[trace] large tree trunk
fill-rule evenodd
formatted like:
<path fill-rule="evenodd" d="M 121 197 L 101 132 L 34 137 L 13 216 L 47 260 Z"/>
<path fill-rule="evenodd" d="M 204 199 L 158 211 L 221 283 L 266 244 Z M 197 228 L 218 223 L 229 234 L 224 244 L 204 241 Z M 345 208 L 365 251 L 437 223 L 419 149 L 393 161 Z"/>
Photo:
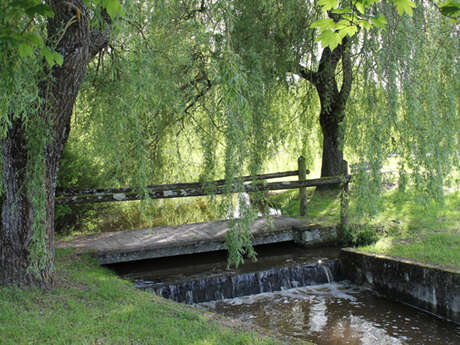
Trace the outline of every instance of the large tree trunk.
<path fill-rule="evenodd" d="M 54 66 L 49 72 L 50 77 L 39 85 L 41 104 L 31 122 L 36 124 L 35 133 L 39 132 L 38 136 L 28 130 L 20 116 L 11 115 L 11 119 L 15 118 L 6 138 L 1 142 L 3 161 L 3 187 L 0 236 L 0 285 L 15 285 L 19 286 L 38 285 L 44 287 L 51 286 L 53 279 L 54 245 L 54 204 L 57 175 L 61 158 L 69 133 L 71 116 L 76 97 L 89 62 L 107 43 L 109 38 L 109 27 L 103 32 L 89 30 L 89 14 L 82 0 L 55 0 L 48 3 L 55 12 L 54 18 L 50 18 L 48 24 L 48 35 L 51 44 L 56 43 L 53 39 L 60 38 L 56 49 L 64 58 L 63 66 Z M 41 152 L 43 159 L 37 159 L 35 150 L 31 150 L 32 145 L 38 145 L 35 140 L 41 137 L 43 145 Z M 41 195 L 44 199 L 42 205 L 45 209 L 39 210 L 33 200 Z M 29 183 L 33 179 L 40 182 L 39 186 Z M 37 231 L 37 220 L 40 220 L 41 232 Z M 34 167 L 31 162 L 38 163 Z M 45 212 L 39 217 L 41 211 Z"/>
<path fill-rule="evenodd" d="M 321 114 L 320 117 L 324 121 L 320 121 L 322 130 L 323 138 L 322 164 L 321 169 L 321 177 L 332 176 L 338 176 L 342 174 L 344 165 L 343 153 L 341 145 L 343 141 L 343 134 L 340 128 L 340 123 L 339 123 L 333 119 L 344 117 L 342 114 L 326 113 L 328 114 Z"/>
<path fill-rule="evenodd" d="M 323 135 L 323 149 L 322 158 L 321 177 L 334 176 L 341 175 L 344 171 L 344 163 L 342 147 L 344 137 L 341 125 L 345 117 L 345 108 L 351 90 L 352 80 L 352 70 L 350 53 L 349 48 L 350 42 L 346 36 L 341 44 L 332 51 L 328 48 L 325 48 L 322 53 L 319 66 L 316 72 L 311 71 L 301 68 L 300 73 L 303 77 L 313 83 L 317 90 L 320 100 L 321 109 L 320 114 L 320 123 Z M 340 60 L 342 61 L 342 84 L 340 90 L 336 79 L 337 67 Z"/>
<path fill-rule="evenodd" d="M 30 241 L 31 234 L 27 229 L 27 225 L 32 223 L 32 213 L 30 201 L 25 190 L 20 186 L 23 186 L 26 178 L 25 167 L 27 160 L 27 153 L 25 149 L 25 142 L 24 133 L 19 122 L 15 121 L 8 132 L 7 138 L 2 141 L 3 171 L 3 186 L 1 224 L 2 228 L 0 234 L 0 282 L 3 284 L 13 284 L 17 283 L 21 285 L 30 283 L 31 279 L 27 273 L 28 261 L 24 259 L 28 256 L 28 244 Z"/>

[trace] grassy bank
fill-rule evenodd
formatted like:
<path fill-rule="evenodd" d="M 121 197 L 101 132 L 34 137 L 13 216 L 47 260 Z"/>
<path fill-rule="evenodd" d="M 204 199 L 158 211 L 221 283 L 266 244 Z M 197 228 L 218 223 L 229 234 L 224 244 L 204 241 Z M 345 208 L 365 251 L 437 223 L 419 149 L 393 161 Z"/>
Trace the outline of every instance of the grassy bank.
<path fill-rule="evenodd" d="M 456 269 L 460 269 L 460 192 L 451 193 L 447 195 L 443 206 L 437 205 L 431 205 L 427 208 L 406 195 L 393 191 L 386 194 L 385 209 L 373 220 L 373 225 L 380 226 L 381 232 L 379 240 L 374 244 L 362 247 L 359 249 L 369 252 L 410 259 L 425 263 Z"/>
<path fill-rule="evenodd" d="M 432 204 L 427 207 L 414 196 L 410 190 L 403 193 L 395 189 L 385 191 L 383 197 L 383 209 L 371 219 L 361 220 L 362 226 L 352 226 L 350 235 L 363 251 L 410 259 L 422 262 L 456 269 L 460 269 L 460 191 L 452 192 L 446 195 L 444 205 Z M 309 191 L 308 218 L 312 222 L 329 225 L 338 223 L 340 206 L 336 192 L 315 192 Z M 295 216 L 299 214 L 297 191 L 292 191 L 273 196 L 272 201 L 280 207 L 284 215 Z M 377 242 L 370 245 L 359 246 L 359 243 L 373 240 Z M 355 205 L 352 203 L 349 208 L 352 215 Z"/>
<path fill-rule="evenodd" d="M 35 289 L 25 290 L 6 288 L 0 288 L 0 344 L 147 344 L 170 345 L 176 344 L 193 345 L 232 345 L 255 344 L 266 345 L 282 344 L 282 340 L 275 340 L 246 329 L 242 325 L 190 307 L 171 302 L 134 288 L 131 283 L 120 279 L 107 269 L 99 267 L 95 260 L 88 257 L 77 257 L 68 251 L 58 250 L 56 261 L 56 287 L 48 292 Z"/>

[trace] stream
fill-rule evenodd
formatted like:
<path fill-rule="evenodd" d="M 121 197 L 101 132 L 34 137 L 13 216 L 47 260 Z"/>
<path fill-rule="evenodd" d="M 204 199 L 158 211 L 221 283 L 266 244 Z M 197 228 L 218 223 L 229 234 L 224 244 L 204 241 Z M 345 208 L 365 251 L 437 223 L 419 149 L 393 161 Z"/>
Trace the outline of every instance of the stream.
<path fill-rule="evenodd" d="M 132 281 L 136 287 L 179 302 L 183 302 L 261 327 L 270 329 L 280 334 L 296 337 L 323 345 L 460 345 L 460 326 L 438 318 L 409 306 L 393 302 L 379 296 L 371 290 L 342 281 L 342 268 L 338 250 L 334 248 L 306 249 L 287 242 L 256 247 L 258 262 L 247 262 L 236 269 L 228 269 L 226 265 L 226 252 L 224 251 L 116 264 L 109 267 L 122 277 Z M 331 279 L 340 281 L 330 283 Z"/>
<path fill-rule="evenodd" d="M 452 323 L 441 320 L 408 306 L 392 302 L 377 296 L 370 290 L 364 289 L 345 282 L 341 282 L 334 285 L 326 284 L 290 289 L 278 292 L 260 294 L 223 300 L 206 302 L 197 305 L 200 307 L 248 323 L 273 330 L 280 334 L 292 336 L 313 342 L 319 345 L 403 345 L 460 345 L 460 327 Z"/>

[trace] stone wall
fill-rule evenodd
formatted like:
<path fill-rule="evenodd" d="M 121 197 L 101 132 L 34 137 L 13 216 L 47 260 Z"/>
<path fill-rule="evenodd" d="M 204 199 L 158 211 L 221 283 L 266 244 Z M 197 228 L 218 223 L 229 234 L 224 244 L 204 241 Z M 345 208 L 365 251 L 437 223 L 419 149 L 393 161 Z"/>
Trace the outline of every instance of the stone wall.
<path fill-rule="evenodd" d="M 400 302 L 412 305 L 441 317 L 446 318 L 460 325 L 460 271 L 444 269 L 434 266 L 421 264 L 407 260 L 398 259 L 385 256 L 363 253 L 356 250 L 347 248 L 342 250 L 341 256 L 345 279 L 360 285 L 366 285 L 389 298 Z"/>

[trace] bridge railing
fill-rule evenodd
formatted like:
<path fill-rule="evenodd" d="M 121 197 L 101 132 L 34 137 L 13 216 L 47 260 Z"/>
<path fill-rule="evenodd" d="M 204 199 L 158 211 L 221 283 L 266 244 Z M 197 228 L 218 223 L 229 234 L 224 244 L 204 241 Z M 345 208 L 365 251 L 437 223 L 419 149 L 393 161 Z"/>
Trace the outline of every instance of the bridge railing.
<path fill-rule="evenodd" d="M 344 176 L 339 176 L 310 179 L 306 179 L 306 175 L 310 173 L 306 168 L 304 157 L 299 157 L 298 162 L 298 170 L 264 174 L 253 176 L 243 176 L 234 179 L 239 180 L 240 184 L 226 185 L 226 180 L 218 180 L 206 182 L 182 183 L 171 184 L 153 185 L 147 187 L 141 191 L 135 188 L 115 188 L 79 190 L 75 189 L 57 189 L 56 194 L 56 203 L 72 205 L 89 203 L 112 202 L 141 200 L 146 198 L 155 199 L 190 197 L 203 196 L 212 194 L 215 195 L 231 192 L 250 192 L 299 189 L 300 216 L 305 216 L 307 212 L 307 205 L 306 188 L 330 185 L 341 185 L 343 189 L 341 196 L 341 208 L 340 217 L 342 226 L 346 226 L 348 222 L 348 185 L 351 177 L 346 168 Z M 271 179 L 295 176 L 299 178 L 295 181 L 259 182 Z M 250 183 L 241 183 L 241 182 L 257 181 Z"/>

